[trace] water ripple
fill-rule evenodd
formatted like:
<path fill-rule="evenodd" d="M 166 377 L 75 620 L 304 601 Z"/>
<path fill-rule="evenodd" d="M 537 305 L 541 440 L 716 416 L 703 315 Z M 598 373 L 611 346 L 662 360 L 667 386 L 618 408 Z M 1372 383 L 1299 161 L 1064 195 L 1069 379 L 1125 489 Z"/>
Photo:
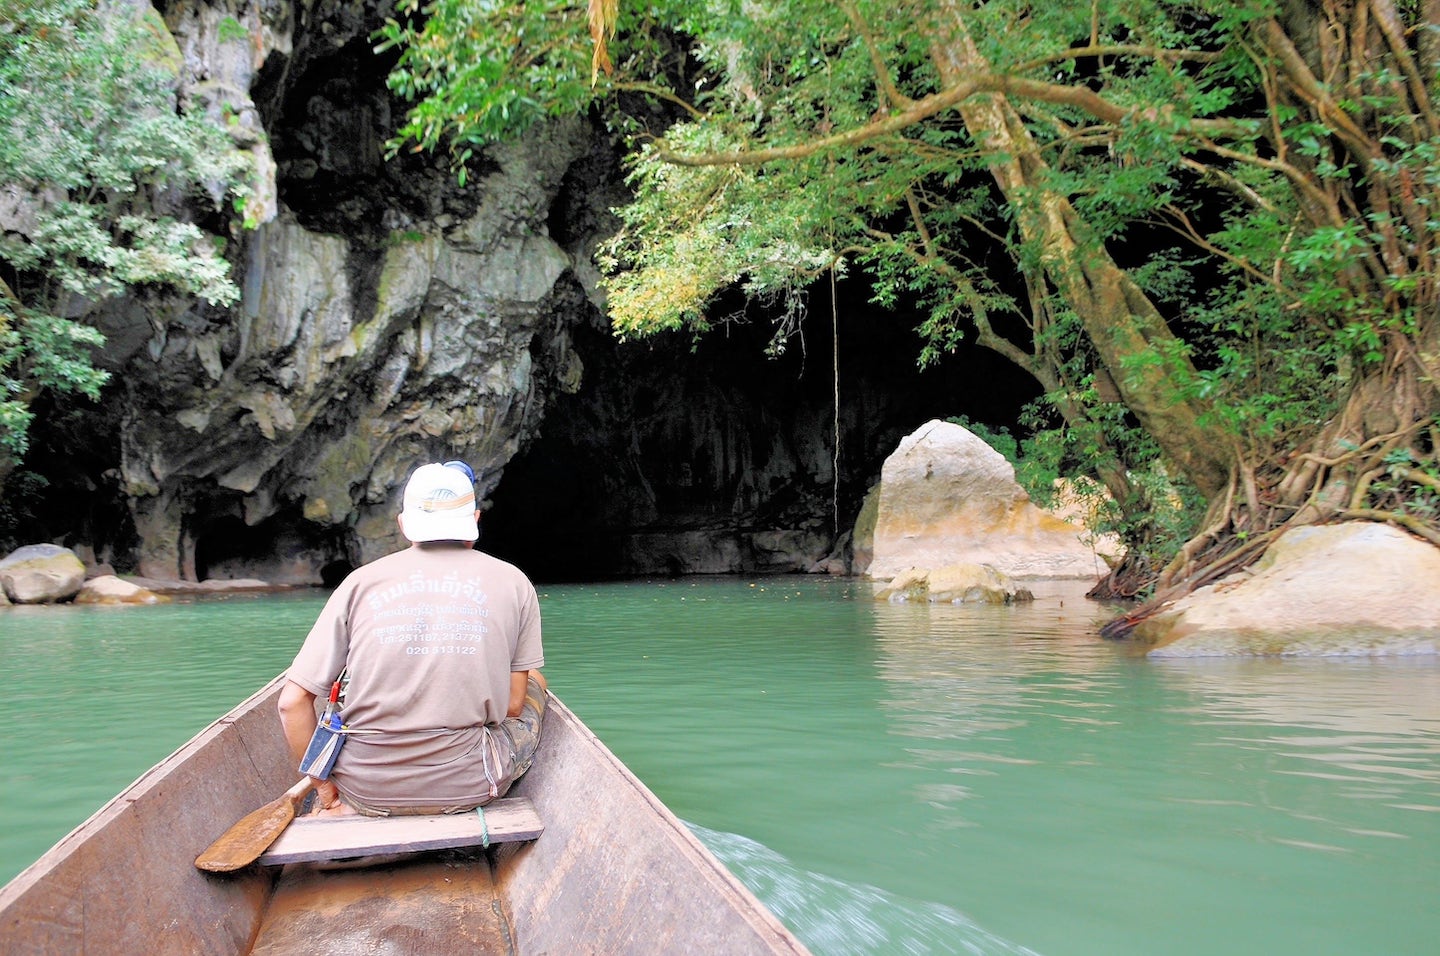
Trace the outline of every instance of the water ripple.
<path fill-rule="evenodd" d="M 912 956 L 967 954 L 974 956 L 1036 956 L 1034 951 L 996 936 L 959 911 L 937 903 L 903 898 L 872 886 L 843 882 L 802 869 L 764 845 L 736 834 L 719 832 L 691 824 L 691 829 L 813 952 L 827 956 L 866 956 L 877 953 L 903 953 Z"/>

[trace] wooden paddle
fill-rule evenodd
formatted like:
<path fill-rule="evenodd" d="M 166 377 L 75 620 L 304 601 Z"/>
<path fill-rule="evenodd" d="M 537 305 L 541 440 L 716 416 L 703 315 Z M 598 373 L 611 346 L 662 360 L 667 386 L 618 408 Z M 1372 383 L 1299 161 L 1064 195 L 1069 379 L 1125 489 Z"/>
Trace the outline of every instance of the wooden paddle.
<path fill-rule="evenodd" d="M 230 872 L 241 868 L 253 862 L 270 846 L 295 818 L 301 801 L 312 785 L 311 778 L 305 777 L 273 801 L 247 815 L 231 827 L 195 859 L 195 867 L 210 872 Z"/>

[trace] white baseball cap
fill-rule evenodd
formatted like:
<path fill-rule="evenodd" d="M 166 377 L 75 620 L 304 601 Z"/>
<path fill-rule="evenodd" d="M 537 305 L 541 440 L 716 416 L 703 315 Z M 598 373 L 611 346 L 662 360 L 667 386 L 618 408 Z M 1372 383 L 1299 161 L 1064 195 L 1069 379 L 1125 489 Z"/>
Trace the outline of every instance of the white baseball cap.
<path fill-rule="evenodd" d="M 475 541 L 479 536 L 473 483 L 466 473 L 458 468 L 431 462 L 417 468 L 408 481 L 404 493 L 402 514 L 402 532 L 411 543 L 446 540 Z"/>

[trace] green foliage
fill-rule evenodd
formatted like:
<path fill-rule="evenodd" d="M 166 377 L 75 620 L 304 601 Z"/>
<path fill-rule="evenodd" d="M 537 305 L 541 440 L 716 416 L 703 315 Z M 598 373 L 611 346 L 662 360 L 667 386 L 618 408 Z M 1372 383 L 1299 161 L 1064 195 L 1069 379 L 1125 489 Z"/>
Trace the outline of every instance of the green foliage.
<path fill-rule="evenodd" d="M 217 28 L 217 36 L 221 42 L 245 42 L 249 40 L 249 32 L 234 16 L 228 16 L 221 19 Z"/>
<path fill-rule="evenodd" d="M 1433 456 L 1421 455 L 1411 448 L 1398 447 L 1384 457 L 1385 472 L 1375 480 L 1371 490 L 1371 498 L 1378 507 L 1392 509 L 1399 513 L 1433 525 L 1440 521 L 1440 466 Z M 1431 430 L 1440 428 L 1440 415 L 1429 422 Z"/>
<path fill-rule="evenodd" d="M 0 455 L 19 461 L 28 448 L 27 433 L 32 417 L 26 397 L 41 389 L 78 393 L 95 400 L 109 377 L 107 373 L 94 367 L 90 361 L 90 349 L 103 345 L 103 335 L 92 327 L 42 312 L 23 309 L 12 311 L 0 302 Z"/>
<path fill-rule="evenodd" d="M 426 238 L 425 233 L 415 230 L 404 230 L 402 231 L 394 231 L 388 234 L 385 241 L 386 246 L 391 248 L 414 243 L 422 242 Z"/>
<path fill-rule="evenodd" d="M 390 18 L 376 35 L 377 51 L 399 50 L 400 57 L 387 82 L 397 95 L 416 101 L 391 150 L 410 140 L 421 150 L 448 144 L 462 170 L 473 146 L 519 134 L 544 117 L 583 112 L 595 94 L 590 85 L 590 53 L 581 40 L 586 36 L 584 7 L 568 0 L 505 3 L 488 0 L 438 0 L 422 5 L 419 0 L 399 0 L 396 18 Z"/>
<path fill-rule="evenodd" d="M 1404 366 L 1433 397 L 1433 357 L 1416 362 L 1440 306 L 1433 264 L 1440 255 L 1440 136 L 1431 105 L 1440 91 L 1423 59 L 1361 21 L 1327 22 L 1338 8 L 1257 0 L 1091 4 L 869 0 L 620 4 L 614 75 L 589 84 L 591 43 L 579 5 L 436 1 L 421 30 L 392 23 L 384 41 L 403 51 L 393 88 L 416 101 L 402 138 L 424 149 L 448 143 L 458 160 L 547 116 L 599 109 L 628 148 L 633 201 L 618 210 L 621 232 L 602 250 L 612 316 L 620 335 L 713 325 L 716 297 L 736 287 L 776 308 L 779 342 L 803 313 L 803 289 L 827 270 L 864 269 L 878 304 L 920 309 L 921 361 L 933 361 L 970 337 L 1015 359 L 1046 387 L 1046 401 L 1031 414 L 1033 454 L 1057 474 L 1110 470 L 1128 481 L 1127 499 L 1113 502 L 1114 528 L 1157 554 L 1193 529 L 1199 500 L 1141 422 L 1162 397 L 1186 404 L 1193 439 L 1229 449 L 1247 469 L 1276 471 L 1322 433 L 1361 377 Z M 1004 90 L 1017 155 L 1008 155 L 989 128 L 956 108 L 981 105 L 992 90 Z M 1091 289 L 1059 279 L 1100 258 L 1123 263 L 1134 288 Z M 1399 5 L 1399 28 L 1414 43 L 1431 28 L 1419 4 Z M 1157 311 L 1170 338 L 1126 321 Z M 966 99 L 928 106 L 972 81 L 981 85 Z"/>
<path fill-rule="evenodd" d="M 1016 470 L 1023 486 L 1039 504 L 1049 504 L 1056 477 L 1069 482 L 1072 495 L 1078 499 L 1091 531 L 1116 535 L 1133 554 L 1143 555 L 1155 565 L 1162 565 L 1196 530 L 1206 502 L 1189 481 L 1168 466 L 1156 441 L 1131 420 L 1122 404 L 1102 402 L 1088 378 L 1080 391 L 1065 395 L 1067 401 L 1081 400 L 1086 406 L 1085 416 L 1058 425 L 1053 407 L 1059 396 L 1049 395 L 1028 406 L 1021 419 L 1033 432 L 1024 444 L 1024 465 Z M 1115 459 L 1125 462 L 1125 494 L 1119 498 L 1093 479 L 1098 467 Z"/>
<path fill-rule="evenodd" d="M 231 304 L 239 295 L 213 239 L 175 214 L 192 198 L 218 204 L 227 193 L 243 203 L 248 161 L 234 149 L 225 132 L 200 116 L 177 111 L 175 92 L 179 54 L 164 26 L 150 16 L 127 16 L 122 8 L 101 8 L 91 0 L 24 0 L 0 13 L 0 186 L 5 189 L 8 221 L 0 239 L 4 284 L 0 286 L 0 465 L 24 454 L 29 402 L 39 390 L 52 389 L 96 397 L 107 376 L 90 364 L 89 352 L 103 344 L 99 331 L 64 317 L 81 314 L 98 301 L 140 287 L 167 286 L 217 304 Z"/>

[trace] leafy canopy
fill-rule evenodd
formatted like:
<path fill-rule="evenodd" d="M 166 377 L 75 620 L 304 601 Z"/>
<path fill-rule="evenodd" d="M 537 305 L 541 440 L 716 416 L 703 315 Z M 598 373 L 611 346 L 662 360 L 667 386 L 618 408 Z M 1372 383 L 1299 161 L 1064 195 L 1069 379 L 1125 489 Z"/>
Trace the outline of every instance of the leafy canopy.
<path fill-rule="evenodd" d="M 736 287 L 783 304 L 781 317 L 803 314 L 793 302 L 823 269 L 862 271 L 877 303 L 921 306 L 922 360 L 936 357 L 970 336 L 1034 374 L 1047 396 L 1034 421 L 1068 428 L 1063 446 L 1078 468 L 1110 467 L 1120 477 L 1152 472 L 1160 453 L 1111 394 L 1154 370 L 1200 413 L 1195 434 L 1234 449 L 1247 468 L 1275 464 L 1319 434 L 1358 381 L 1423 349 L 1439 313 L 1433 263 L 1440 222 L 1440 124 L 1433 109 L 1435 32 L 1424 5 L 1365 0 L 1329 5 L 1277 4 L 1270 0 L 1041 4 L 1012 0 L 972 4 L 949 0 L 798 0 L 566 4 L 406 0 L 382 41 L 402 51 L 391 85 L 415 103 L 400 137 L 418 148 L 448 147 L 462 165 L 477 148 L 550 116 L 599 109 L 627 147 L 634 200 L 618 210 L 622 228 L 604 252 L 612 320 L 619 335 L 708 325 L 717 293 Z M 1102 363 L 1095 341 L 1094 303 L 1062 300 L 1058 270 L 1113 258 L 1175 336 L 1125 344 Z M 1140 493 L 1130 506 L 1132 520 L 1154 505 L 1154 493 Z"/>
<path fill-rule="evenodd" d="M 99 331 L 74 319 L 100 301 L 143 286 L 166 286 L 223 306 L 239 297 L 215 240 L 183 217 L 187 203 L 197 198 L 243 205 L 248 161 L 236 151 L 224 131 L 203 116 L 177 109 L 175 93 L 180 52 L 153 10 L 134 16 L 129 5 L 113 6 L 89 0 L 13 0 L 0 11 L 0 331 L 0 464 L 17 462 L 26 450 L 31 400 L 43 389 L 97 396 L 108 375 L 90 362 L 91 351 L 104 343 Z"/>

